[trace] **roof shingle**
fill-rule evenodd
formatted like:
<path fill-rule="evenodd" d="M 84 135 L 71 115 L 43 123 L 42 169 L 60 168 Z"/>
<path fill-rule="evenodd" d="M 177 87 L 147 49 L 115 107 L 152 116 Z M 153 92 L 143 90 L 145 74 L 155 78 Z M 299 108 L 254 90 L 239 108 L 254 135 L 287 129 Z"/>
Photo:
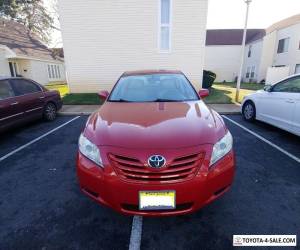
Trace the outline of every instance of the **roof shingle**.
<path fill-rule="evenodd" d="M 243 34 L 243 29 L 215 29 L 213 30 L 207 30 L 206 45 L 240 45 L 242 44 Z M 264 37 L 266 33 L 264 29 L 248 29 L 247 32 L 246 40 L 246 44 L 255 41 Z"/>
<path fill-rule="evenodd" d="M 8 20 L 0 17 L 0 44 L 6 46 L 14 52 L 18 56 L 23 57 L 21 56 L 36 58 L 36 59 L 55 60 L 63 60 L 60 58 L 54 56 L 53 51 L 41 42 L 38 38 L 23 25 L 14 21 Z"/>

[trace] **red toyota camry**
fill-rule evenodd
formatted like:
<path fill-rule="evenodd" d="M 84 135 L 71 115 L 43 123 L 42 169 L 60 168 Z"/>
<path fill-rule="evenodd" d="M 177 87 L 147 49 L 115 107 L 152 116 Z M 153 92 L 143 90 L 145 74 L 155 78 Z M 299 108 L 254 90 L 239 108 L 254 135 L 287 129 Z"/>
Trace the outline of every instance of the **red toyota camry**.
<path fill-rule="evenodd" d="M 110 94 L 104 90 L 99 96 L 106 99 L 100 110 L 90 116 L 82 133 L 79 140 L 79 150 L 77 158 L 77 171 L 81 190 L 87 195 L 96 201 L 125 214 L 157 216 L 183 214 L 193 212 L 223 195 L 230 187 L 233 181 L 235 164 L 235 159 L 232 146 L 233 142 L 232 137 L 220 115 L 207 107 L 201 99 L 208 95 L 208 90 L 200 90 L 198 94 L 183 73 L 178 71 L 141 71 L 137 72 L 127 72 L 122 75 Z"/>

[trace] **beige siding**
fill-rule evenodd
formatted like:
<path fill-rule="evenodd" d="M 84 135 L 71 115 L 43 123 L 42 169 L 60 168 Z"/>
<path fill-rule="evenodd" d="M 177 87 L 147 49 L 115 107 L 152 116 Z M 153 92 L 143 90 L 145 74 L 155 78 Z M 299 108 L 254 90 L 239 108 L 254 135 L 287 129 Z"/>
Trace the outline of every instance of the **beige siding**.
<path fill-rule="evenodd" d="M 24 77 L 32 79 L 33 78 L 32 75 L 31 65 L 30 60 L 23 59 L 19 59 L 17 60 L 16 60 L 18 67 L 18 73 Z"/>
<path fill-rule="evenodd" d="M 41 84 L 47 84 L 49 81 L 47 70 L 47 63 L 46 63 L 42 61 L 32 60 L 30 61 L 31 67 L 31 78 L 36 81 L 40 83 Z"/>
<path fill-rule="evenodd" d="M 217 74 L 216 82 L 221 82 L 225 81 L 229 82 L 233 82 L 238 75 L 239 67 L 240 64 L 241 46 L 237 45 L 220 45 L 218 46 L 206 46 L 205 53 L 205 58 L 204 69 L 212 71 Z"/>
<path fill-rule="evenodd" d="M 71 92 L 94 92 L 103 89 L 110 89 L 122 72 L 129 70 L 150 69 L 180 69 L 186 74 L 199 89 L 201 82 L 204 57 L 205 31 L 207 14 L 207 0 L 173 0 L 172 23 L 172 33 L 171 37 L 172 43 L 171 53 L 159 53 L 158 46 L 158 20 L 159 0 L 88 0 L 84 1 L 60 0 L 60 18 L 64 45 L 66 68 Z"/>
<path fill-rule="evenodd" d="M 0 48 L 0 76 L 10 76 L 10 73 L 8 61 L 6 58 L 6 53 L 5 49 Z"/>
<path fill-rule="evenodd" d="M 28 63 L 29 70 L 28 70 L 26 78 L 27 77 L 28 77 L 38 82 L 39 83 L 44 85 L 47 84 L 52 81 L 60 81 L 65 82 L 66 80 L 65 75 L 65 71 L 64 66 L 62 63 L 54 62 L 50 62 L 35 60 L 29 60 Z M 48 64 L 52 64 L 59 65 L 60 68 L 61 78 L 53 79 L 49 79 L 48 74 L 48 70 L 47 68 Z"/>

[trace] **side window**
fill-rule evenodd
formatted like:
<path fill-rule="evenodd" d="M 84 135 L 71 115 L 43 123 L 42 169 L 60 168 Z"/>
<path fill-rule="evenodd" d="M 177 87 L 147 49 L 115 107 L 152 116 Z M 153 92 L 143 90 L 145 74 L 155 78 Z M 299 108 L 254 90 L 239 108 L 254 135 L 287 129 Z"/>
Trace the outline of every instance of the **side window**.
<path fill-rule="evenodd" d="M 3 100 L 14 96 L 14 93 L 12 87 L 10 85 L 8 80 L 3 80 L 1 81 L 0 82 L 0 100 Z"/>
<path fill-rule="evenodd" d="M 300 77 L 297 77 L 277 84 L 273 87 L 272 92 L 281 92 L 296 93 L 300 93 Z"/>
<path fill-rule="evenodd" d="M 159 31 L 159 47 L 160 51 L 165 52 L 169 52 L 171 48 L 171 1 L 173 0 L 160 0 L 160 14 L 159 12 L 160 17 L 160 21 L 159 26 L 160 24 Z"/>
<path fill-rule="evenodd" d="M 251 67 L 247 67 L 246 76 L 246 78 L 249 78 L 250 76 Z"/>
<path fill-rule="evenodd" d="M 40 87 L 33 83 L 33 82 L 23 79 L 11 79 L 10 81 L 14 90 L 16 96 L 19 96 L 27 94 L 39 92 L 41 91 Z"/>
<path fill-rule="evenodd" d="M 288 52 L 289 44 L 289 42 L 290 38 L 286 38 L 284 39 L 280 39 L 278 43 L 277 53 L 279 54 L 281 53 Z"/>
<path fill-rule="evenodd" d="M 250 58 L 252 53 L 252 45 L 249 45 L 248 56 L 248 58 Z"/>

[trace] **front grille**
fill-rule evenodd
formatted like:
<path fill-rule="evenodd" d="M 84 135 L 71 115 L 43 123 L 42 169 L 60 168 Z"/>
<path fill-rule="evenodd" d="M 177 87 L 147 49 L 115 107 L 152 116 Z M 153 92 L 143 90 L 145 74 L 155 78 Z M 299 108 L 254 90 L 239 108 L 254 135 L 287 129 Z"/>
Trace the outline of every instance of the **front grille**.
<path fill-rule="evenodd" d="M 164 167 L 158 170 L 152 169 L 146 164 L 135 158 L 131 157 L 112 154 L 109 154 L 109 159 L 110 159 L 115 170 L 120 177 L 127 180 L 138 182 L 157 182 L 161 183 L 170 182 L 175 182 L 189 179 L 194 177 L 198 170 L 201 165 L 204 158 L 204 153 L 197 153 L 199 154 L 194 154 L 178 157 L 169 163 Z"/>

